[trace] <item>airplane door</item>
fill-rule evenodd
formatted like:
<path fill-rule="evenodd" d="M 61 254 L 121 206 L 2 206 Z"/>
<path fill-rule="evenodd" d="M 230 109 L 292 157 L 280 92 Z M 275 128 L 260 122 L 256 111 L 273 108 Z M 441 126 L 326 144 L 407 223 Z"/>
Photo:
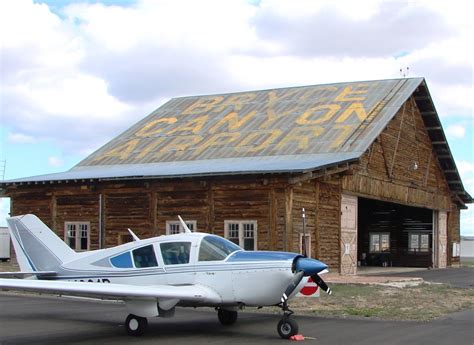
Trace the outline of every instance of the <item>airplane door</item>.
<path fill-rule="evenodd" d="M 195 269 L 195 264 L 196 246 L 194 242 L 185 240 L 181 241 L 175 241 L 163 242 L 159 244 L 159 248 L 158 250 L 164 265 L 165 275 L 167 283 L 171 285 L 194 284 L 196 276 Z"/>

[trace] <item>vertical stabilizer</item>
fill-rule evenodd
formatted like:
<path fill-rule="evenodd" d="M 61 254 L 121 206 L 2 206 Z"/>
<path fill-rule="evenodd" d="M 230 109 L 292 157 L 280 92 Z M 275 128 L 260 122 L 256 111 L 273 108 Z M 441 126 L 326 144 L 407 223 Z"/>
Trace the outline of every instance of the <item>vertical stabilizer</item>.
<path fill-rule="evenodd" d="M 64 262 L 72 260 L 76 253 L 37 217 L 31 214 L 7 218 L 7 222 L 17 257 L 18 262 L 22 271 L 55 271 Z"/>

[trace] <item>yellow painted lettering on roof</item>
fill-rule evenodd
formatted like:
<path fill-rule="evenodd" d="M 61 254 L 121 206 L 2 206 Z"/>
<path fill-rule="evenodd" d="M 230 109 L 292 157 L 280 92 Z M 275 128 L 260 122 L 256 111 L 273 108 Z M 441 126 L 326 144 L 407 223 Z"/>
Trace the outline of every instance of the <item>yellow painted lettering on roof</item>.
<path fill-rule="evenodd" d="M 223 133 L 217 133 L 208 137 L 206 141 L 200 143 L 196 148 L 195 152 L 193 156 L 198 156 L 211 147 L 223 147 L 235 141 L 241 136 L 239 132 L 228 133 L 230 132 L 225 132 Z"/>
<path fill-rule="evenodd" d="M 338 148 L 342 146 L 350 136 L 353 132 L 357 126 L 356 124 L 342 124 L 340 125 L 336 125 L 330 130 L 333 130 L 338 132 L 337 136 L 333 141 L 331 144 L 331 148 Z"/>
<path fill-rule="evenodd" d="M 233 110 L 237 111 L 241 110 L 244 105 L 252 101 L 257 97 L 257 93 L 253 92 L 255 93 L 246 93 L 231 95 L 227 97 L 219 104 L 213 109 L 212 110 L 213 112 L 218 113 L 223 111 L 228 107 L 232 107 Z"/>
<path fill-rule="evenodd" d="M 275 103 L 278 99 L 277 95 L 275 91 L 270 91 L 267 93 L 268 97 L 268 101 L 266 106 L 267 108 L 267 116 L 266 121 L 261 124 L 260 128 L 266 128 L 272 123 L 276 120 L 276 115 L 274 109 L 274 105 Z"/>
<path fill-rule="evenodd" d="M 187 135 L 183 136 L 177 136 L 170 140 L 164 147 L 160 149 L 160 153 L 167 153 L 175 150 L 177 154 L 181 154 L 190 147 L 192 147 L 201 142 L 203 138 L 198 135 Z"/>
<path fill-rule="evenodd" d="M 236 147 L 236 150 L 240 152 L 256 153 L 262 151 L 274 142 L 275 142 L 278 137 L 282 134 L 282 131 L 278 129 L 274 129 L 272 130 L 264 130 L 252 132 L 245 137 Z"/>
<path fill-rule="evenodd" d="M 283 150 L 288 146 L 292 146 L 296 144 L 299 150 L 304 150 L 308 149 L 311 138 L 319 136 L 324 132 L 324 128 L 319 126 L 307 126 L 303 127 L 296 127 L 290 130 L 290 132 L 277 144 L 275 149 L 278 151 L 281 151 L 281 154 L 285 154 Z"/>
<path fill-rule="evenodd" d="M 134 158 L 137 160 L 139 160 L 149 155 L 153 151 L 159 147 L 166 139 L 165 137 L 157 137 L 159 138 L 155 138 L 148 144 L 142 149 L 141 149 L 139 154 Z"/>
<path fill-rule="evenodd" d="M 302 125 L 315 124 L 319 124 L 330 120 L 340 109 L 340 105 L 336 104 L 323 104 L 321 105 L 317 105 L 309 108 L 301 115 L 296 119 L 296 123 Z"/>
<path fill-rule="evenodd" d="M 213 107 L 221 102 L 225 98 L 222 96 L 213 96 L 209 97 L 201 97 L 199 98 L 181 113 L 184 115 L 199 114 L 209 112 Z"/>
<path fill-rule="evenodd" d="M 216 133 L 222 126 L 227 125 L 228 131 L 232 131 L 238 129 L 255 116 L 257 112 L 254 110 L 248 113 L 239 119 L 239 115 L 237 112 L 233 111 L 226 115 L 213 126 L 209 129 L 209 133 Z"/>
<path fill-rule="evenodd" d="M 166 126 L 163 126 L 163 124 L 173 124 L 177 122 L 177 118 L 173 117 L 168 117 L 170 118 L 159 118 L 154 120 L 147 123 L 135 133 L 135 136 L 141 137 L 145 137 L 152 136 L 158 134 L 162 132 L 166 129 Z"/>
<path fill-rule="evenodd" d="M 345 87 L 343 91 L 337 95 L 335 99 L 333 100 L 340 102 L 346 102 L 361 101 L 366 99 L 366 93 L 368 92 L 368 88 L 364 89 L 362 88 L 368 86 L 364 84 L 358 84 L 356 87 L 361 89 L 354 89 L 353 86 L 349 86 Z"/>
<path fill-rule="evenodd" d="M 124 160 L 128 158 L 140 142 L 140 139 L 133 139 L 117 146 L 94 159 L 94 161 L 107 158 L 117 158 L 120 160 Z"/>
<path fill-rule="evenodd" d="M 340 116 L 336 119 L 336 123 L 346 122 L 349 117 L 353 114 L 355 114 L 360 122 L 364 121 L 367 117 L 367 114 L 363 104 L 358 102 L 355 102 L 351 104 L 350 103 L 349 107 L 344 110 Z"/>
<path fill-rule="evenodd" d="M 199 117 L 190 119 L 184 126 L 179 126 L 170 131 L 165 134 L 170 135 L 171 135 L 178 132 L 191 132 L 194 134 L 196 134 L 200 132 L 207 121 L 208 119 L 208 115 L 204 115 Z"/>

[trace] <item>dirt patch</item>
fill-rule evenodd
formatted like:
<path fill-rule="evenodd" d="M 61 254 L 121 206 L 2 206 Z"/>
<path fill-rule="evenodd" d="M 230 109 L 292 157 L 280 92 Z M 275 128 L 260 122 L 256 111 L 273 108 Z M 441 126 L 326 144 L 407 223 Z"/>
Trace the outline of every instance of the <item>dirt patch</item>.
<path fill-rule="evenodd" d="M 296 298 L 291 301 L 291 308 L 299 314 L 329 316 L 346 317 L 352 316 L 376 318 L 388 320 L 430 320 L 458 311 L 474 308 L 474 289 L 458 289 L 442 284 L 424 284 L 402 288 L 373 285 L 332 284 L 333 295 L 321 294 L 321 298 Z"/>

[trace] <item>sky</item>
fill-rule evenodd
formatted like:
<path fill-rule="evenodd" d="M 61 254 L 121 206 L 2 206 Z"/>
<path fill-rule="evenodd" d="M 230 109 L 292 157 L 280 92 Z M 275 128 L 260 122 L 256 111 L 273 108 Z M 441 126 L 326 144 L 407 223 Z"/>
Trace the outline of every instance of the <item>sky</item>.
<path fill-rule="evenodd" d="M 473 1 L 406 0 L 402 1 L 288 0 L 187 0 L 60 1 L 0 0 L 0 180 L 3 174 L 3 161 L 6 161 L 5 179 L 9 179 L 68 170 L 92 152 L 173 97 L 339 82 L 407 77 L 425 77 L 466 190 L 474 195 L 473 43 Z M 474 206 L 461 216 L 461 234 L 474 236 Z M 0 201 L 0 226 L 4 225 L 9 208 L 9 200 L 3 197 Z"/>

